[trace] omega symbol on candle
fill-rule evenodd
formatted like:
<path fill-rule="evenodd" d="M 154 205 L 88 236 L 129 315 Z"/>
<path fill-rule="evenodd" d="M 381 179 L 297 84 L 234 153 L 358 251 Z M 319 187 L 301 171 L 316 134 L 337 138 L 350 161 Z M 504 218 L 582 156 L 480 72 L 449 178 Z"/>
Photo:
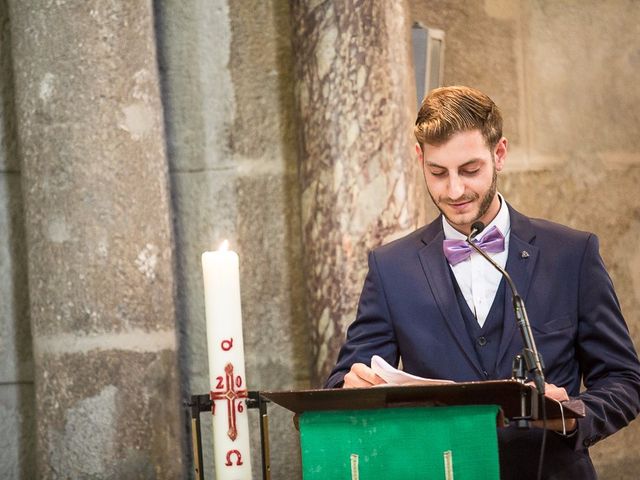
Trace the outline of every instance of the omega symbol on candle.
<path fill-rule="evenodd" d="M 243 464 L 242 459 L 241 452 L 235 449 L 227 452 L 226 457 L 226 461 L 225 466 L 232 466 L 233 464 L 231 458 L 232 455 L 236 455 L 236 464 L 234 465 L 238 465 L 238 466 Z"/>
<path fill-rule="evenodd" d="M 215 400 L 226 400 L 227 408 L 228 428 L 227 435 L 234 442 L 238 435 L 236 423 L 237 419 L 236 412 L 241 413 L 245 410 L 242 404 L 242 399 L 247 398 L 248 394 L 247 390 L 240 388 L 243 382 L 241 376 L 234 376 L 234 368 L 232 363 L 227 363 L 225 367 L 225 376 L 224 387 L 222 377 L 217 377 L 218 382 L 216 386 L 216 390 L 210 392 L 210 397 L 213 403 L 212 409 L 212 413 L 215 414 Z"/>

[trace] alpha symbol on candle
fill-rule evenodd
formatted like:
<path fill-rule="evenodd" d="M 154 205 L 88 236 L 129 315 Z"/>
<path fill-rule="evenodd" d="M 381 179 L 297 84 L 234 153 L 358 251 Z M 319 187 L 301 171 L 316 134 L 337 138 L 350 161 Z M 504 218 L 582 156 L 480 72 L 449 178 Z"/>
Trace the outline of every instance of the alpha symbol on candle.
<path fill-rule="evenodd" d="M 231 338 L 227 340 L 223 340 L 221 343 L 221 347 L 223 351 L 229 351 L 233 346 L 233 338 Z"/>
<path fill-rule="evenodd" d="M 233 442 L 237 438 L 236 415 L 236 408 L 239 413 L 245 411 L 240 399 L 247 398 L 248 394 L 247 389 L 239 389 L 242 385 L 242 379 L 240 376 L 234 377 L 234 368 L 232 363 L 227 363 L 225 367 L 225 386 L 224 390 L 210 391 L 210 397 L 213 402 L 212 413 L 215 414 L 215 400 L 226 400 L 227 405 L 228 427 L 227 435 Z M 221 381 L 215 387 L 221 387 Z M 236 405 L 236 401 L 240 401 L 240 403 Z"/>

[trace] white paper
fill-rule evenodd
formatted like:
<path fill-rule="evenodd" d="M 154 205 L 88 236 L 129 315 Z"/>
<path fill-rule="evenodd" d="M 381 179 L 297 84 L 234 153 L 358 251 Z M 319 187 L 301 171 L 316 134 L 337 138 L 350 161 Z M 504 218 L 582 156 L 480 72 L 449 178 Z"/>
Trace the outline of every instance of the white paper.
<path fill-rule="evenodd" d="M 373 355 L 371 361 L 371 368 L 377 375 L 387 382 L 388 385 L 406 385 L 410 384 L 417 385 L 428 385 L 451 384 L 456 382 L 449 380 L 425 378 L 413 375 L 397 369 L 392 366 L 381 357 L 376 355 Z"/>

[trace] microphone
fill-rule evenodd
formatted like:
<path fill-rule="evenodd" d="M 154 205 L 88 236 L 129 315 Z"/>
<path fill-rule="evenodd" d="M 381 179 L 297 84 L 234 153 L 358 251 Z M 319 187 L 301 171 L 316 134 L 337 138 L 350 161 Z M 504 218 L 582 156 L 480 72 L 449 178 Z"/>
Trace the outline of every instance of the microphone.
<path fill-rule="evenodd" d="M 473 241 L 476 236 L 484 230 L 485 226 L 483 222 L 477 221 L 472 224 L 470 232 L 466 240 L 469 245 L 495 268 L 501 273 L 506 280 L 512 292 L 512 301 L 517 322 L 523 342 L 524 348 L 522 353 L 525 363 L 527 371 L 532 375 L 537 389 L 540 395 L 544 395 L 545 389 L 545 384 L 542 361 L 535 344 L 524 302 L 518 293 L 514 283 L 509 274 L 488 255 L 476 245 Z"/>

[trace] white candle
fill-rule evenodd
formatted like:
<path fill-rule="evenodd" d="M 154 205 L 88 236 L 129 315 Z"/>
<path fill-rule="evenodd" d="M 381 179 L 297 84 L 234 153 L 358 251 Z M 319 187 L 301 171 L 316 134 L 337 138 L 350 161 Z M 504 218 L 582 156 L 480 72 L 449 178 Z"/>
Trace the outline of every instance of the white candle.
<path fill-rule="evenodd" d="M 238 254 L 229 250 L 226 240 L 218 251 L 202 253 L 205 301 L 206 324 L 211 394 L 214 405 L 213 425 L 215 470 L 217 480 L 251 480 L 252 476 L 249 445 L 249 433 L 247 411 L 245 401 L 247 393 L 242 328 Z"/>

